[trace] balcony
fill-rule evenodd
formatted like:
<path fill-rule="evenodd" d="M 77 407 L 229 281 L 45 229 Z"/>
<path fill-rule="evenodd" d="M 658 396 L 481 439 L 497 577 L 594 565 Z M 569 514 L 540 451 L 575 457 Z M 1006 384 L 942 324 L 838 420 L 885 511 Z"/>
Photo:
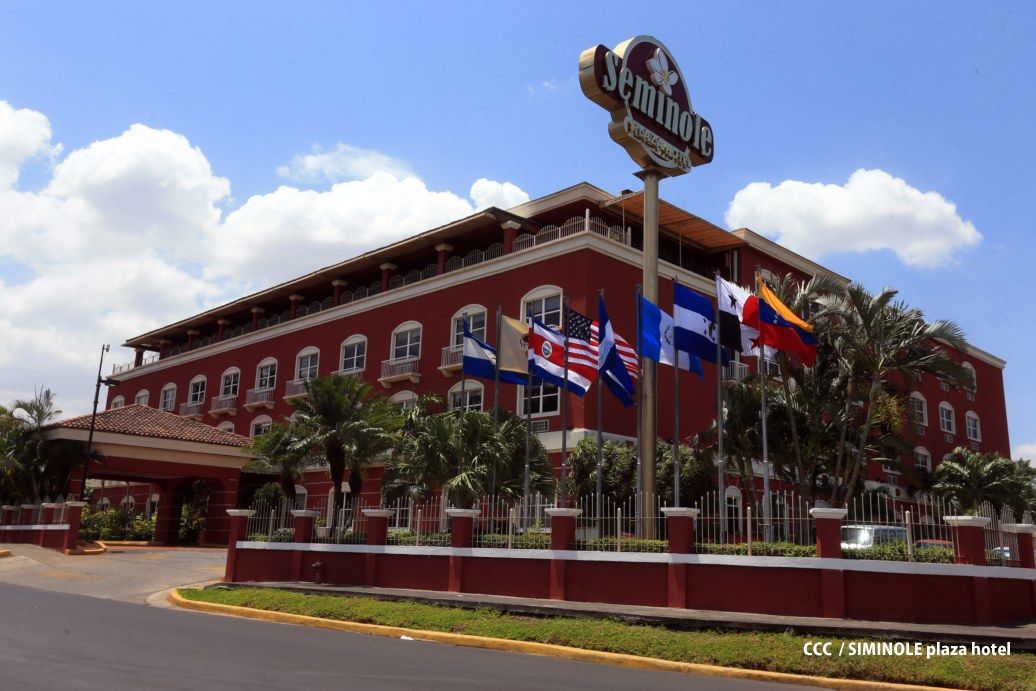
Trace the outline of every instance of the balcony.
<path fill-rule="evenodd" d="M 274 406 L 274 388 L 255 388 L 247 391 L 244 405 L 247 410 L 253 411 L 261 407 L 272 409 Z"/>
<path fill-rule="evenodd" d="M 733 381 L 738 382 L 742 381 L 748 377 L 748 366 L 740 362 L 732 361 L 723 367 L 723 377 L 724 381 Z"/>
<path fill-rule="evenodd" d="M 230 415 L 235 415 L 237 408 L 237 393 L 234 394 L 222 395 L 213 398 L 210 410 L 210 414 L 216 417 L 222 414 L 226 413 Z"/>
<path fill-rule="evenodd" d="M 195 402 L 189 402 L 181 404 L 179 412 L 180 416 L 187 418 L 192 418 L 201 419 L 203 416 L 204 401 L 199 401 Z"/>
<path fill-rule="evenodd" d="M 350 368 L 346 368 L 335 371 L 333 374 L 338 376 L 357 377 L 362 377 L 363 372 L 365 371 L 365 367 L 354 367 Z"/>
<path fill-rule="evenodd" d="M 442 348 L 441 357 L 441 363 L 438 369 L 447 377 L 451 377 L 453 372 L 461 369 L 463 362 L 463 344 L 459 345 L 447 346 Z"/>
<path fill-rule="evenodd" d="M 416 384 L 420 381 L 419 367 L 420 357 L 395 360 L 386 360 L 382 362 L 381 369 L 381 375 L 378 380 L 385 388 L 389 388 L 393 383 L 406 380 Z"/>
<path fill-rule="evenodd" d="M 286 382 L 284 395 L 285 399 L 297 398 L 307 395 L 308 391 L 308 379 L 297 379 Z"/>

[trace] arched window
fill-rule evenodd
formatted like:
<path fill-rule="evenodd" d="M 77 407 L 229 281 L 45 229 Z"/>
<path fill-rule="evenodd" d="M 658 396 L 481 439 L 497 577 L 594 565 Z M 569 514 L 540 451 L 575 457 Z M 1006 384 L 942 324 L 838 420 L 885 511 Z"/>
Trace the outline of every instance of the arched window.
<path fill-rule="evenodd" d="M 972 441 L 981 441 L 981 433 L 978 415 L 972 411 L 967 411 L 966 416 L 966 428 L 967 438 Z"/>
<path fill-rule="evenodd" d="M 562 303 L 563 291 L 558 286 L 549 285 L 538 287 L 525 295 L 522 299 L 519 318 L 524 321 L 529 315 L 550 326 L 558 328 L 562 325 Z"/>
<path fill-rule="evenodd" d="M 731 486 L 726 488 L 724 495 L 727 519 L 727 531 L 731 534 L 740 534 L 742 531 L 742 493 L 737 487 Z"/>
<path fill-rule="evenodd" d="M 124 407 L 125 403 L 125 400 L 123 396 L 119 395 L 112 399 L 110 407 L 112 409 L 116 409 Z"/>
<path fill-rule="evenodd" d="M 450 389 L 448 396 L 449 409 L 454 410 L 463 409 L 467 411 L 480 411 L 483 409 L 484 393 L 484 387 L 482 383 L 467 379 L 462 382 L 457 384 Z"/>
<path fill-rule="evenodd" d="M 931 459 L 931 454 L 925 447 L 916 447 L 913 452 L 915 468 L 921 469 L 922 468 L 929 472 L 932 472 Z"/>
<path fill-rule="evenodd" d="M 405 390 L 397 393 L 391 397 L 390 402 L 398 406 L 400 409 L 405 411 L 410 410 L 415 406 L 418 398 L 417 394 L 413 391 Z"/>
<path fill-rule="evenodd" d="M 109 498 L 105 496 L 101 498 L 98 502 L 98 507 L 103 509 L 104 508 L 109 508 L 111 503 Z"/>
<path fill-rule="evenodd" d="M 196 404 L 204 402 L 206 394 L 206 388 L 207 380 L 204 375 L 196 375 L 191 381 L 189 386 L 188 403 Z"/>
<path fill-rule="evenodd" d="M 138 391 L 134 399 L 134 404 L 144 406 L 148 405 L 149 396 L 149 392 L 147 389 L 143 389 Z"/>
<path fill-rule="evenodd" d="M 160 494 L 154 493 L 149 496 L 145 506 L 145 517 L 150 518 L 152 514 L 156 511 L 160 498 Z"/>
<path fill-rule="evenodd" d="M 313 346 L 310 346 L 300 351 L 296 358 L 295 381 L 306 381 L 318 377 L 319 365 L 319 349 Z"/>
<path fill-rule="evenodd" d="M 391 343 L 392 343 L 391 360 L 395 361 L 416 359 L 420 357 L 421 349 L 422 325 L 415 321 L 407 321 L 393 329 Z"/>
<path fill-rule="evenodd" d="M 231 398 L 238 396 L 240 384 L 240 370 L 236 367 L 232 367 L 225 370 L 221 377 L 220 396 Z"/>
<path fill-rule="evenodd" d="M 277 374 L 277 359 L 268 356 L 257 365 L 255 389 L 262 391 L 270 390 L 276 388 Z"/>
<path fill-rule="evenodd" d="M 161 389 L 159 405 L 159 409 L 165 411 L 170 412 L 174 410 L 176 398 L 177 388 L 175 384 L 172 383 L 168 383 Z"/>
<path fill-rule="evenodd" d="M 943 402 L 939 404 L 940 430 L 947 434 L 955 434 L 955 417 L 953 408 L 949 403 Z"/>
<path fill-rule="evenodd" d="M 927 411 L 927 404 L 924 396 L 917 392 L 913 392 L 910 396 L 910 409 L 911 419 L 914 424 L 923 426 L 927 426 L 928 422 Z"/>
<path fill-rule="evenodd" d="M 464 328 L 464 322 L 467 321 L 469 329 L 473 335 L 481 340 L 486 341 L 487 310 L 482 305 L 472 304 L 465 307 L 455 313 L 451 321 L 451 346 L 463 346 Z"/>
<path fill-rule="evenodd" d="M 228 420 L 220 423 L 216 428 L 222 431 L 233 433 L 235 432 L 235 426 L 233 421 Z"/>
<path fill-rule="evenodd" d="M 340 373 L 345 374 L 350 374 L 362 372 L 365 368 L 366 360 L 367 340 L 365 336 L 359 334 L 355 334 L 344 340 L 341 347 L 340 368 Z"/>
<path fill-rule="evenodd" d="M 260 435 L 268 431 L 272 425 L 272 419 L 266 415 L 260 415 L 252 420 L 250 428 L 250 436 L 255 437 Z"/>
<path fill-rule="evenodd" d="M 305 486 L 296 483 L 294 487 L 295 491 L 295 504 L 297 509 L 305 509 L 307 505 L 308 495 L 308 491 Z"/>
<path fill-rule="evenodd" d="M 127 510 L 132 510 L 135 505 L 135 498 L 131 495 L 127 495 L 123 497 L 120 503 L 123 508 Z"/>

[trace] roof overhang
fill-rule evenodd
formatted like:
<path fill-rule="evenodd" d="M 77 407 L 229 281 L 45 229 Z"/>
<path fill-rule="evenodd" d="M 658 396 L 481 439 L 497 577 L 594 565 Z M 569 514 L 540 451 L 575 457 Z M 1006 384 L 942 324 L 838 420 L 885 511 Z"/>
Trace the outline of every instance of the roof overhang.
<path fill-rule="evenodd" d="M 659 224 L 660 228 L 687 240 L 696 245 L 703 251 L 710 254 L 741 247 L 746 243 L 740 238 L 708 221 L 670 203 L 659 199 Z M 616 209 L 643 222 L 643 192 L 635 192 L 614 198 L 604 203 L 603 207 Z"/>

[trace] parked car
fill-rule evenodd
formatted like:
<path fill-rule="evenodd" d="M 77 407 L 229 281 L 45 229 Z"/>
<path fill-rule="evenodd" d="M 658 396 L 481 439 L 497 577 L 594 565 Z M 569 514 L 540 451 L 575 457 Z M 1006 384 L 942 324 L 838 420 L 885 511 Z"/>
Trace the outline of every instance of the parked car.
<path fill-rule="evenodd" d="M 932 539 L 923 539 L 921 540 L 917 540 L 914 544 L 915 550 L 921 550 L 933 548 L 946 548 L 953 549 L 953 544 L 951 540 Z"/>
<path fill-rule="evenodd" d="M 841 527 L 841 548 L 846 549 L 863 549 L 895 541 L 906 542 L 907 538 L 907 532 L 905 528 L 896 526 L 880 525 L 856 524 Z"/>

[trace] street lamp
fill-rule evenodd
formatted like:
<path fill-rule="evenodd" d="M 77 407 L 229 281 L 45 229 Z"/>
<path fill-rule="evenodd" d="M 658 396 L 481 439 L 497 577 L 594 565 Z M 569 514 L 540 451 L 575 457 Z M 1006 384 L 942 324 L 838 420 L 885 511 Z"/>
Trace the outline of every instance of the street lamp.
<path fill-rule="evenodd" d="M 93 437 L 95 429 L 100 388 L 103 383 L 106 386 L 113 386 L 120 383 L 116 380 L 102 377 L 101 373 L 103 368 L 104 354 L 109 352 L 110 346 L 106 343 L 101 349 L 96 381 L 94 398 L 87 443 L 82 480 L 82 494 L 85 498 L 86 490 L 86 486 L 90 460 L 93 458 Z"/>

